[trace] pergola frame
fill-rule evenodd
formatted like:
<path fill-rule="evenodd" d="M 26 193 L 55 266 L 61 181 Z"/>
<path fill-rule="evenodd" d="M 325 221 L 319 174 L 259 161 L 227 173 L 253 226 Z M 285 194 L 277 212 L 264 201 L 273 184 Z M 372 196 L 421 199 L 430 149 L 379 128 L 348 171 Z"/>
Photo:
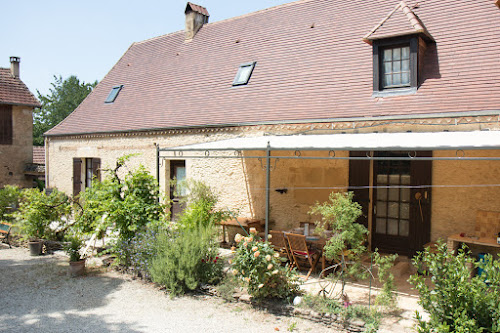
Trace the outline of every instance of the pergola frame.
<path fill-rule="evenodd" d="M 387 157 L 375 156 L 375 154 L 368 154 L 364 157 L 341 156 L 337 157 L 334 150 L 328 148 L 300 147 L 292 148 L 272 147 L 269 140 L 264 150 L 260 147 L 243 147 L 239 148 L 229 147 L 204 148 L 200 147 L 186 146 L 162 148 L 158 145 L 156 147 L 156 176 L 158 183 L 160 179 L 160 159 L 197 159 L 220 158 L 224 159 L 228 158 L 247 159 L 265 159 L 266 180 L 265 195 L 265 240 L 268 241 L 269 227 L 270 199 L 270 185 L 271 159 L 300 159 L 323 160 L 392 160 L 433 161 L 437 160 L 448 161 L 500 161 L 500 157 L 466 157 L 464 150 L 495 150 L 500 149 L 500 145 L 496 146 L 489 145 L 482 147 L 476 145 L 472 146 L 463 146 L 459 149 L 442 147 L 427 148 L 413 147 L 381 147 L 380 149 L 372 148 L 354 148 L 344 147 L 342 151 L 369 151 L 373 152 L 380 151 L 408 151 L 408 157 Z M 455 157 L 418 157 L 418 151 L 426 150 L 456 151 Z M 301 150 L 308 151 L 328 151 L 328 156 L 302 156 Z M 272 156 L 272 151 L 294 151 L 294 156 Z M 244 156 L 243 151 L 265 151 L 265 156 Z M 214 152 L 232 152 L 234 156 L 222 155 L 213 155 Z M 174 155 L 162 155 L 166 153 L 170 153 Z M 188 151 L 188 155 L 183 154 Z M 203 154 L 194 154 L 197 152 Z"/>

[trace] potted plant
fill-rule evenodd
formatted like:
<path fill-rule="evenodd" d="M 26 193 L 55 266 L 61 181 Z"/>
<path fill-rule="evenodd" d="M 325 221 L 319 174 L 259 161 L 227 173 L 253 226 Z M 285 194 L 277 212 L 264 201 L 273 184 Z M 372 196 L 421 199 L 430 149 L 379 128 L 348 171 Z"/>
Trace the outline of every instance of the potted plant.
<path fill-rule="evenodd" d="M 84 244 L 83 240 L 77 236 L 69 237 L 68 241 L 64 248 L 69 257 L 69 272 L 70 276 L 75 277 L 80 276 L 84 273 L 85 267 L 85 259 L 84 255 L 82 255 L 81 251 Z"/>
<path fill-rule="evenodd" d="M 49 195 L 36 189 L 25 189 L 21 191 L 19 207 L 17 211 L 13 214 L 19 224 L 23 237 L 29 241 L 28 246 L 29 246 L 31 255 L 40 255 L 43 243 L 42 239 L 50 239 L 55 237 L 55 232 L 50 226 L 52 222 L 60 222 L 63 215 L 69 214 L 71 207 L 68 203 L 65 195 L 55 190 Z"/>

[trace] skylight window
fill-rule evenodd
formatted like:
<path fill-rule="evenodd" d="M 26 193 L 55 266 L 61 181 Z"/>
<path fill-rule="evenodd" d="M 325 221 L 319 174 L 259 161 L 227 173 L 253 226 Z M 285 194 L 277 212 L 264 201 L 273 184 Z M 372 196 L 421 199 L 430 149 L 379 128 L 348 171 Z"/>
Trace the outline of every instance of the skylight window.
<path fill-rule="evenodd" d="M 117 97 L 119 93 L 123 86 L 124 85 L 119 85 L 121 86 L 115 86 L 113 87 L 105 101 L 105 103 L 113 103 Z"/>
<path fill-rule="evenodd" d="M 233 82 L 233 86 L 243 85 L 247 84 L 250 78 L 256 63 L 257 62 L 249 62 L 251 63 L 247 63 L 241 64 L 235 77 Z"/>

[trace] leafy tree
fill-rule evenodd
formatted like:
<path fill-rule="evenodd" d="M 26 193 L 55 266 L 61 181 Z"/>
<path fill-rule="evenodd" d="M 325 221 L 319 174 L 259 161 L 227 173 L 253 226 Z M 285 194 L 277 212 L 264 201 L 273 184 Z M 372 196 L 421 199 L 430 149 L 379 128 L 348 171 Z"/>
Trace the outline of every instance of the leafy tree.
<path fill-rule="evenodd" d="M 50 93 L 46 96 L 37 91 L 39 101 L 41 101 L 42 107 L 34 111 L 33 120 L 33 144 L 39 146 L 44 146 L 43 133 L 47 131 L 59 123 L 69 115 L 86 97 L 93 89 L 97 85 L 97 81 L 90 83 L 81 82 L 76 76 L 71 76 L 64 80 L 61 76 L 54 76 L 54 81 L 51 85 Z"/>

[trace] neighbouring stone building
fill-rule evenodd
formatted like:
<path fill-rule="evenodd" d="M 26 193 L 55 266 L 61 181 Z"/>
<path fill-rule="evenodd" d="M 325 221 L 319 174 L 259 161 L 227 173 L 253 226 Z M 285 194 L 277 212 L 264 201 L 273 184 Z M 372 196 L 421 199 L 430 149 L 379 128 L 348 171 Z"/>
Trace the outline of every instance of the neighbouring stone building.
<path fill-rule="evenodd" d="M 186 29 L 133 44 L 82 104 L 60 124 L 46 133 L 47 161 L 47 185 L 75 195 L 86 188 L 99 170 L 113 166 L 117 158 L 126 154 L 138 154 L 129 162 L 133 165 L 142 164 L 158 176 L 162 191 L 169 193 L 169 180 L 174 177 L 202 179 L 219 193 L 221 206 L 248 217 L 269 218 L 271 228 L 288 229 L 313 219 L 307 212 L 316 201 L 325 201 L 331 191 L 353 190 L 364 211 L 362 221 L 371 231 L 370 244 L 388 252 L 412 253 L 428 242 L 458 232 L 473 233 L 476 210 L 500 211 L 500 60 L 500 11 L 493 0 L 394 1 L 386 0 L 371 2 L 302 0 L 219 22 L 208 23 L 208 10 L 188 2 L 186 9 Z"/>
<path fill-rule="evenodd" d="M 40 103 L 20 79 L 20 58 L 16 57 L 10 57 L 11 68 L 0 68 L 0 188 L 8 184 L 23 187 L 32 187 L 33 183 L 33 178 L 27 173 L 26 169 L 32 162 L 33 150 L 32 152 L 33 142 L 32 133 L 33 121 L 32 112 L 35 107 L 40 107 Z"/>

